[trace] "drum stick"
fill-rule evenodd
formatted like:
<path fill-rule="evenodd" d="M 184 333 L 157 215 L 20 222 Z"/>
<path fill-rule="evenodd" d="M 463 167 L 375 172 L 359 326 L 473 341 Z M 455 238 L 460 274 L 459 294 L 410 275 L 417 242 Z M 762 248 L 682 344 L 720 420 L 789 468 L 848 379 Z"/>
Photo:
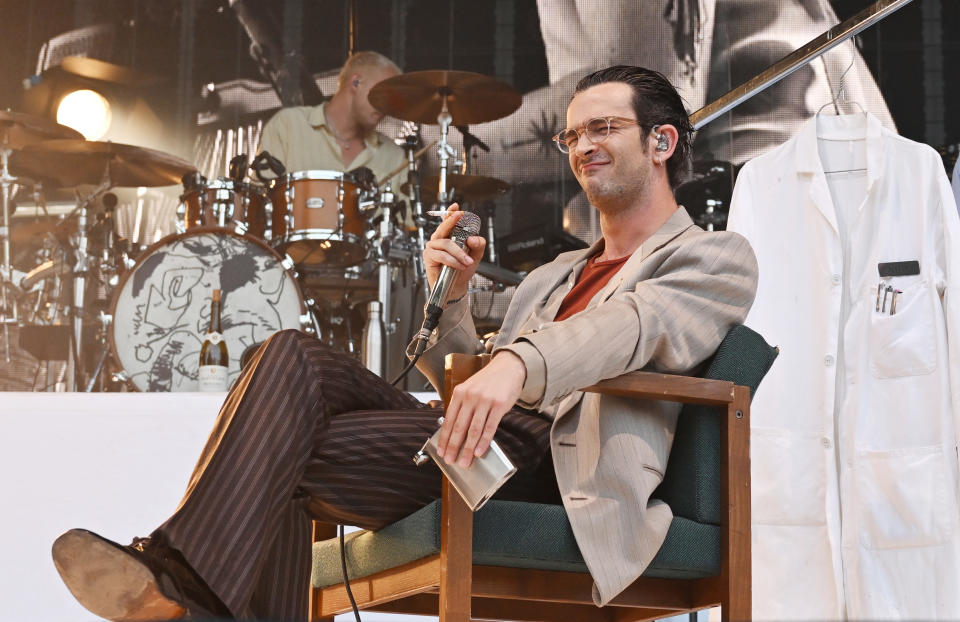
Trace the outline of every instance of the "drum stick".
<path fill-rule="evenodd" d="M 381 188 L 386 182 L 409 166 L 409 162 L 405 162 L 396 168 L 388 174 L 380 181 L 376 185 Z M 417 151 L 414 155 L 414 160 L 418 160 L 424 153 L 438 143 L 438 139 L 435 139 L 429 144 Z"/>

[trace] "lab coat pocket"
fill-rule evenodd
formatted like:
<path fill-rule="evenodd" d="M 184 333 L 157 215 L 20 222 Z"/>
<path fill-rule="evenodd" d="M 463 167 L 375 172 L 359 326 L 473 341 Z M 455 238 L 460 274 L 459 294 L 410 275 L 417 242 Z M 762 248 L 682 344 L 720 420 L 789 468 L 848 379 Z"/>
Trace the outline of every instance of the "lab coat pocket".
<path fill-rule="evenodd" d="M 936 365 L 936 337 L 933 314 L 934 310 L 927 286 L 927 281 L 923 280 L 906 287 L 897 297 L 896 314 L 889 315 L 890 304 L 887 305 L 887 313 L 870 310 L 870 369 L 874 376 L 881 379 L 920 375 L 931 373 Z"/>
<path fill-rule="evenodd" d="M 752 428 L 751 433 L 752 493 L 752 516 L 755 523 L 773 525 L 814 525 L 826 523 L 826 451 L 831 451 L 832 443 L 818 435 L 775 428 Z"/>
<path fill-rule="evenodd" d="M 858 451 L 857 477 L 857 503 L 860 527 L 860 539 L 863 546 L 870 549 L 886 549 L 929 546 L 942 543 L 951 536 L 956 523 L 958 510 L 955 486 L 949 485 L 956 477 L 950 473 L 951 466 L 941 446 L 926 447 L 886 451 Z"/>

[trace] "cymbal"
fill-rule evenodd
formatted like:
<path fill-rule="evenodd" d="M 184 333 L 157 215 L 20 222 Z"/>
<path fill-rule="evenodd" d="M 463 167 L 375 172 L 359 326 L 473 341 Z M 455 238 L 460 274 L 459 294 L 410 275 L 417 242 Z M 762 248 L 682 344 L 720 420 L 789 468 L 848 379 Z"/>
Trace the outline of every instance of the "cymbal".
<path fill-rule="evenodd" d="M 93 58 L 73 56 L 67 56 L 61 60 L 60 67 L 64 72 L 90 79 L 136 87 L 150 86 L 163 81 L 161 77 L 145 72 L 135 70 L 129 67 L 118 65 Z"/>
<path fill-rule="evenodd" d="M 477 175 L 447 174 L 447 189 L 453 189 L 456 195 L 468 200 L 478 200 L 507 193 L 511 187 L 508 182 L 496 178 Z M 428 176 L 425 181 L 426 187 L 432 190 L 439 189 L 439 176 Z"/>
<path fill-rule="evenodd" d="M 464 200 L 480 200 L 503 194 L 509 191 L 511 187 L 509 183 L 496 178 L 474 175 L 448 174 L 447 179 L 447 189 L 453 189 L 456 197 L 460 197 Z M 439 187 L 439 176 L 433 175 L 425 177 L 421 193 L 430 196 L 437 194 Z M 405 192 L 408 185 L 404 184 L 403 188 Z"/>
<path fill-rule="evenodd" d="M 371 104 L 383 113 L 404 120 L 436 125 L 446 94 L 447 108 L 453 119 L 453 125 L 466 125 L 487 122 L 509 115 L 521 105 L 521 95 L 506 83 L 478 73 L 448 70 L 431 70 L 406 73 L 381 81 L 371 89 L 368 97 Z"/>
<path fill-rule="evenodd" d="M 83 140 L 83 136 L 77 131 L 44 118 L 8 110 L 0 110 L 0 147 L 5 146 L 17 151 L 28 145 L 43 141 L 58 139 L 76 139 Z"/>
<path fill-rule="evenodd" d="M 108 165 L 112 185 L 121 187 L 160 186 L 179 184 L 183 175 L 197 170 L 194 165 L 173 155 L 147 148 L 118 143 L 76 140 L 53 140 L 30 145 L 12 155 L 10 168 L 17 174 L 52 182 L 60 186 L 95 185 L 101 183 Z"/>

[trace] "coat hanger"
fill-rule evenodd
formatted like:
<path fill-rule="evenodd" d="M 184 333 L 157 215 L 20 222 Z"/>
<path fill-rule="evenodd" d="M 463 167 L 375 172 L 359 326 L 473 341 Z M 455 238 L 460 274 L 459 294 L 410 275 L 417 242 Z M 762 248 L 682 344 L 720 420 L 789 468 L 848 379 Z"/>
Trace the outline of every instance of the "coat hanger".
<path fill-rule="evenodd" d="M 840 105 L 850 103 L 856 106 L 859 110 L 861 114 L 866 115 L 865 109 L 856 100 L 848 99 L 845 87 L 845 78 L 847 74 L 852 68 L 856 59 L 857 48 L 856 37 L 853 38 L 853 52 L 851 56 L 850 62 L 839 78 L 839 82 L 838 87 L 833 98 L 822 106 L 815 115 L 817 119 L 827 107 L 832 105 L 837 116 L 841 115 Z M 825 171 L 825 174 L 831 174 L 853 172 L 861 172 L 866 170 L 866 168 L 852 168 L 839 170 Z M 829 85 L 829 72 L 825 71 L 827 78 Z"/>
<path fill-rule="evenodd" d="M 832 99 L 821 107 L 817 112 L 815 116 L 819 117 L 823 110 L 833 104 L 835 114 L 839 116 L 841 113 L 838 105 L 846 103 L 851 103 L 858 107 L 862 114 L 866 113 L 865 109 L 855 100 L 848 100 L 845 85 L 845 77 L 855 64 L 856 56 L 858 50 L 857 37 L 853 37 L 853 49 L 850 61 L 846 68 L 842 73 L 839 79 L 838 87 Z M 825 73 L 828 84 L 832 91 L 832 85 L 830 85 L 829 74 L 825 67 Z"/>

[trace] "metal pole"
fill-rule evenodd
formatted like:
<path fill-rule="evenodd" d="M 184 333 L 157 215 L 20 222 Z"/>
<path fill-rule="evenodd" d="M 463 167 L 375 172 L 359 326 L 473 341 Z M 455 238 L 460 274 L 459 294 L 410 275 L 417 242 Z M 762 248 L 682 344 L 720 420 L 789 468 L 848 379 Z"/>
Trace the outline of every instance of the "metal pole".
<path fill-rule="evenodd" d="M 828 30 L 746 82 L 736 87 L 724 95 L 690 115 L 690 121 L 694 128 L 698 130 L 726 112 L 802 68 L 821 55 L 909 4 L 913 0 L 878 0 L 874 4 L 840 24 Z"/>
<path fill-rule="evenodd" d="M 10 334 L 9 325 L 18 323 L 17 307 L 11 296 L 7 292 L 7 281 L 12 284 L 13 274 L 11 259 L 11 246 L 10 235 L 11 231 L 10 196 L 12 183 L 15 179 L 9 174 L 8 161 L 12 150 L 5 145 L 0 148 L 0 192 L 2 192 L 2 224 L 0 224 L 0 240 L 2 240 L 2 264 L 0 264 L 0 319 L 2 323 L 4 347 L 4 360 L 7 364 L 11 362 L 9 339 Z"/>

